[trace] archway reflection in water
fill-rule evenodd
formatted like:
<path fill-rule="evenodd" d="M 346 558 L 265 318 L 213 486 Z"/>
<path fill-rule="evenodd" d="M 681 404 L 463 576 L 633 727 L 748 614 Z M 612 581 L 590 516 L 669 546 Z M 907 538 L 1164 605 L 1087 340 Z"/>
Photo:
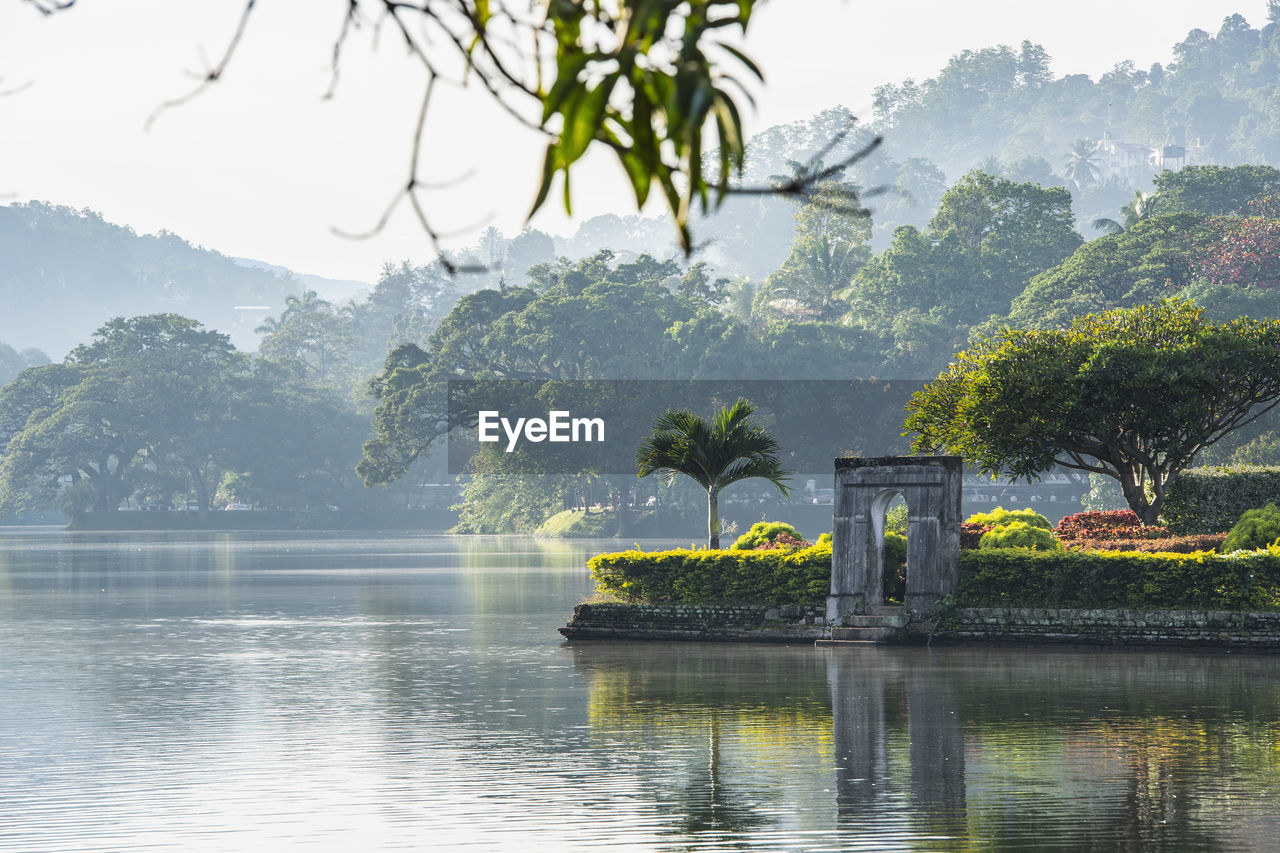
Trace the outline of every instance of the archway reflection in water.
<path fill-rule="evenodd" d="M 1267 849 L 1280 823 L 1280 657 L 1186 652 L 982 648 L 888 649 L 641 643 L 562 643 L 554 630 L 590 585 L 581 563 L 599 544 L 429 537 L 9 535 L 0 542 L 0 849 L 273 848 L 292 844 L 371 849 L 473 846 L 477 849 L 862 849 L 1063 848 Z"/>

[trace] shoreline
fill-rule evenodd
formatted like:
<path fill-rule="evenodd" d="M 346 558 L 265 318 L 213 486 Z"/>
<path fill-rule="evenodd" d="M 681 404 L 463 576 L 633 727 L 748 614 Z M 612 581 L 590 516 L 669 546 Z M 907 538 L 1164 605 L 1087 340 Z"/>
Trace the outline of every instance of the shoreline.
<path fill-rule="evenodd" d="M 909 624 L 868 641 L 839 639 L 845 628 L 825 623 L 824 608 L 816 605 L 722 605 L 586 603 L 575 606 L 572 620 L 558 631 L 569 641 L 627 640 L 732 642 L 839 645 L 940 643 L 950 645 L 1007 644 L 1172 647 L 1280 652 L 1280 612 L 1010 608 L 957 608 L 934 620 Z"/>

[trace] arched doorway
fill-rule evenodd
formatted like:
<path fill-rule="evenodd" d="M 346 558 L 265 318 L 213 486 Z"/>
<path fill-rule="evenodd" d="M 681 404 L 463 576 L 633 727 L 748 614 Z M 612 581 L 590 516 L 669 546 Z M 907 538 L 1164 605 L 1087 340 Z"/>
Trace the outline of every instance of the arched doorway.
<path fill-rule="evenodd" d="M 902 495 L 909 507 L 905 606 L 908 613 L 923 614 L 932 611 L 938 599 L 954 588 L 957 577 L 961 512 L 962 458 L 951 456 L 905 456 L 835 459 L 835 487 L 832 581 L 827 610 L 828 623 L 839 624 L 846 615 L 872 613 L 883 606 L 882 587 L 885 512 L 896 495 Z"/>

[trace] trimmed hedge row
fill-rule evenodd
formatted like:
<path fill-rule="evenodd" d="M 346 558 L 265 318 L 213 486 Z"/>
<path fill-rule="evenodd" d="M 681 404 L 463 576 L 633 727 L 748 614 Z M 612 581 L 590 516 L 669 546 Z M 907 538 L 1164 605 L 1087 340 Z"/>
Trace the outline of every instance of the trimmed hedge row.
<path fill-rule="evenodd" d="M 979 607 L 1026 607 L 1099 609 L 1189 609 L 1262 611 L 1280 609 L 1280 548 L 1226 555 L 1201 552 L 1191 554 L 1085 551 L 1043 552 L 1004 550 L 962 551 L 960 555 L 960 581 L 952 598 L 961 605 Z"/>
<path fill-rule="evenodd" d="M 961 606 L 1104 609 L 1184 609 L 1246 611 L 1280 610 L 1280 546 L 1225 556 L 1203 551 L 1189 554 L 1104 551 L 1035 551 L 1016 549 L 961 551 L 960 578 L 952 599 Z M 588 563 L 599 588 L 629 602 L 706 604 L 733 603 L 821 605 L 830 585 L 831 549 L 822 545 L 792 553 L 779 551 L 677 550 L 662 552 L 630 551 L 598 555 Z"/>
<path fill-rule="evenodd" d="M 1214 533 L 1229 530 L 1245 511 L 1280 502 L 1280 468 L 1242 465 L 1192 468 L 1180 472 L 1169 484 L 1159 518 L 1174 534 Z"/>
<path fill-rule="evenodd" d="M 676 550 L 661 552 L 628 551 L 595 556 L 587 563 L 599 589 L 628 602 L 705 604 L 739 602 L 776 605 L 787 604 L 817 605 L 823 603 L 830 589 L 832 557 L 831 545 L 818 545 L 800 551 Z"/>

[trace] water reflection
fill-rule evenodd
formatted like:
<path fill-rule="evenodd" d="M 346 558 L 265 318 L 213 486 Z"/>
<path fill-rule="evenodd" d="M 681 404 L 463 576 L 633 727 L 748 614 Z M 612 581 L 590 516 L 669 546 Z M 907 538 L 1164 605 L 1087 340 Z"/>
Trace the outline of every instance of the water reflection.
<path fill-rule="evenodd" d="M 977 843 L 999 849 L 1037 849 L 1051 839 L 1090 849 L 1266 849 L 1280 822 L 1280 703 L 1277 661 L 1272 657 L 1159 652 L 956 649 L 751 649 L 697 646 L 604 646 L 572 645 L 575 668 L 589 678 L 592 728 L 616 751 L 628 741 L 646 742 L 682 756 L 678 773 L 651 782 L 653 797 L 673 816 L 672 831 L 737 841 L 831 831 L 841 846 L 959 849 Z M 789 767 L 827 768 L 830 788 L 781 783 L 767 771 Z M 832 806 L 833 826 L 821 805 Z"/>
<path fill-rule="evenodd" d="M 1176 652 L 977 648 L 867 649 L 613 642 L 563 644 L 555 630 L 590 587 L 583 561 L 596 544 L 528 540 L 256 534 L 70 536 L 59 534 L 0 538 L 0 849 L 273 849 L 304 844 L 339 849 L 491 849 L 618 850 L 1037 849 L 1052 841 L 1067 849 L 1268 849 L 1280 826 L 1280 657 Z"/>

